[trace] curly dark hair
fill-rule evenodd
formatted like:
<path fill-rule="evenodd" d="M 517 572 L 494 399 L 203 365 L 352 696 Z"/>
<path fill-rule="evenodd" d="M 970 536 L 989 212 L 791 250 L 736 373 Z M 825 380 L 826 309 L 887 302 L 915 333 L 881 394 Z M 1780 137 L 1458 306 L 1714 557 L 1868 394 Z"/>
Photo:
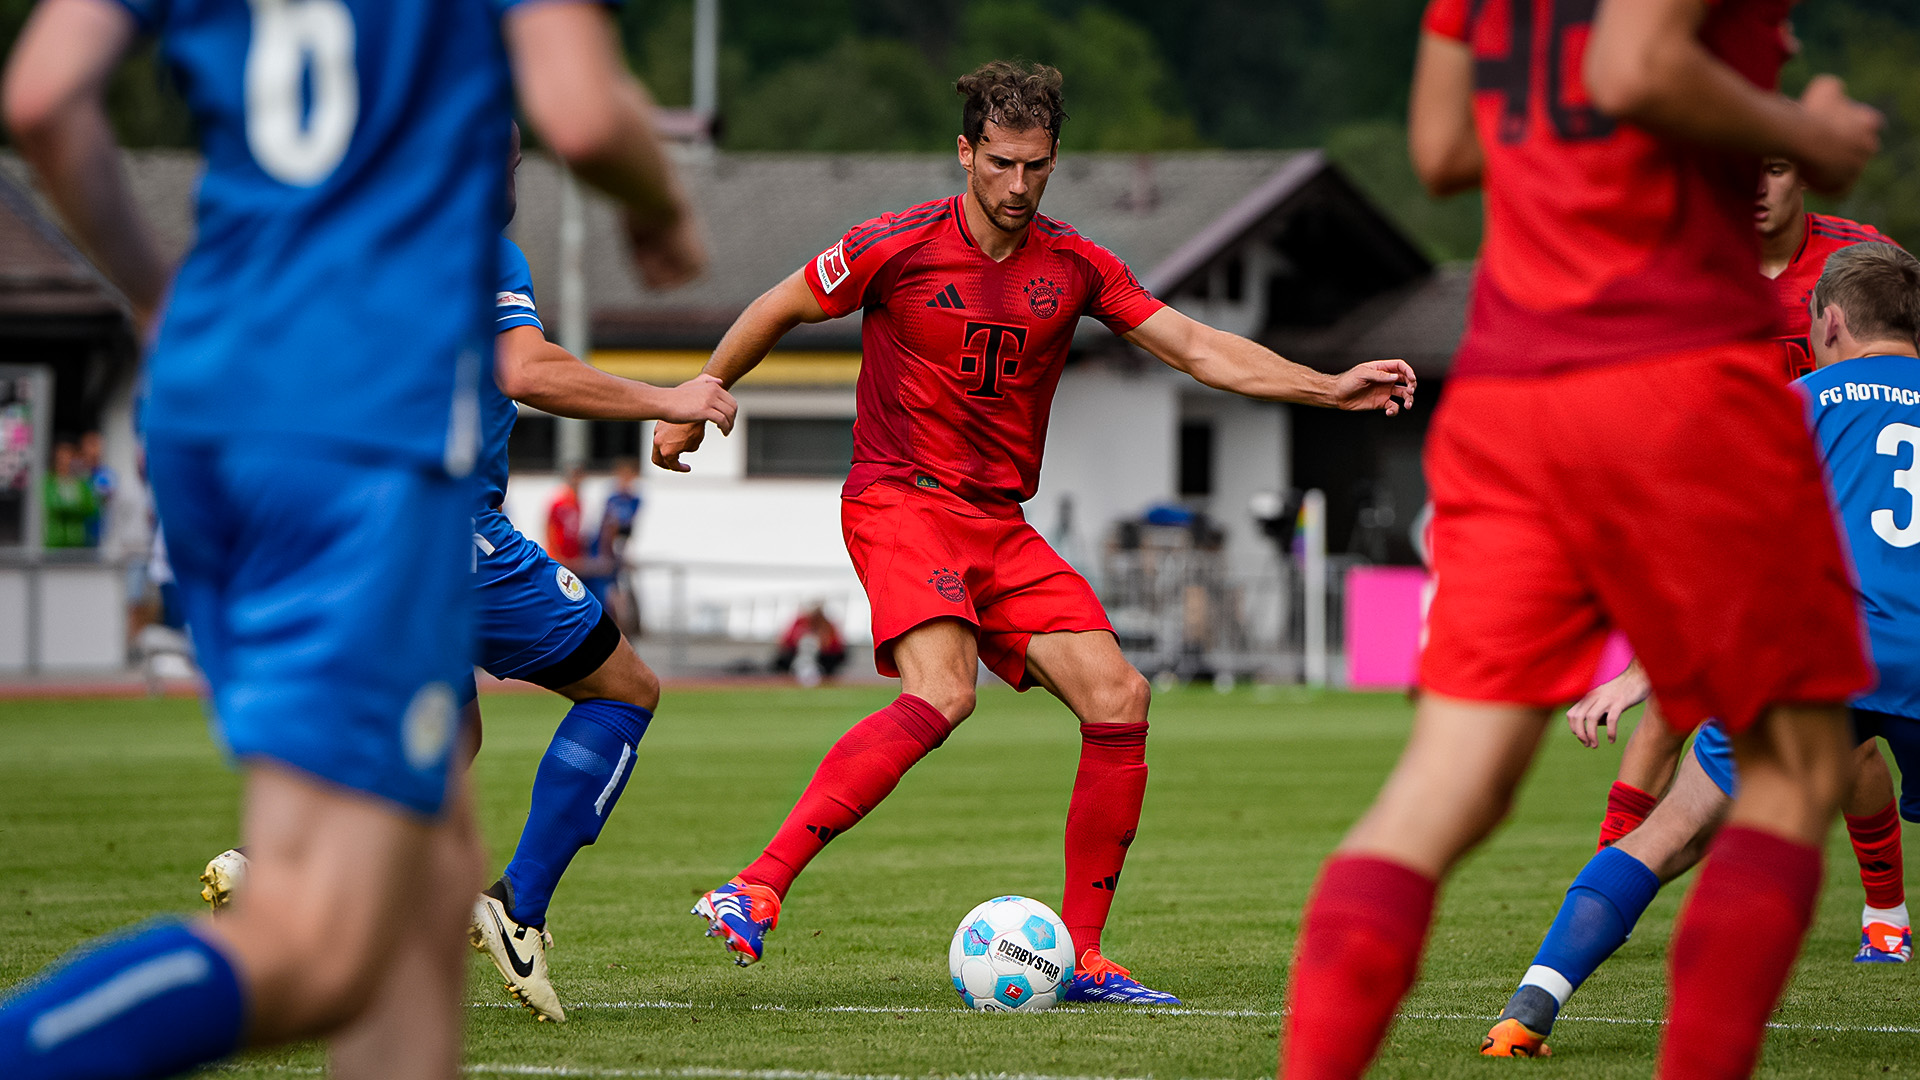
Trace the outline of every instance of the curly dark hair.
<path fill-rule="evenodd" d="M 1042 126 L 1056 143 L 1067 114 L 1063 106 L 1061 73 L 1051 66 L 1027 61 L 1010 62 L 995 60 L 956 80 L 955 89 L 965 100 L 963 108 L 963 132 L 970 143 L 977 145 L 984 137 L 984 127 L 989 120 L 1010 131 L 1025 131 Z"/>

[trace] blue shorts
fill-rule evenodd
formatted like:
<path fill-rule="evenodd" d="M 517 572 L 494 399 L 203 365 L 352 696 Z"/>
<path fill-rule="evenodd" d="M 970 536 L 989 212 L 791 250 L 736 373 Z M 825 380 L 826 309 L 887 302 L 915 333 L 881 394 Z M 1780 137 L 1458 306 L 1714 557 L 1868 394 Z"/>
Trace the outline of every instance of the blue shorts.
<path fill-rule="evenodd" d="M 477 621 L 477 664 L 496 677 L 523 679 L 556 689 L 593 673 L 617 645 L 619 635 L 598 601 L 579 578 L 518 532 L 502 512 L 488 509 L 472 519 L 472 561 Z"/>
<path fill-rule="evenodd" d="M 1856 741 L 1861 744 L 1877 736 L 1885 740 L 1901 773 L 1900 815 L 1908 821 L 1920 823 L 1920 720 L 1876 711 L 1853 708 L 1852 717 Z"/>
<path fill-rule="evenodd" d="M 1709 721 L 1699 727 L 1694 737 L 1693 753 L 1707 775 L 1728 798 L 1736 797 L 1737 777 L 1730 739 L 1717 722 Z"/>
<path fill-rule="evenodd" d="M 1901 815 L 1909 821 L 1920 822 L 1920 720 L 1855 708 L 1851 711 L 1855 744 L 1863 744 L 1876 737 L 1885 739 L 1902 773 Z M 1699 729 L 1694 739 L 1693 752 L 1707 775 L 1729 797 L 1736 795 L 1737 777 L 1730 740 L 1718 724 L 1710 721 Z"/>
<path fill-rule="evenodd" d="M 345 787 L 384 798 L 423 815 L 437 814 L 445 801 L 457 723 L 455 690 L 470 675 L 472 604 L 466 552 L 471 483 L 427 467 L 323 455 L 310 446 L 191 441 L 149 436 L 149 472 L 188 626 L 210 689 L 215 733 L 237 760 L 269 759 Z"/>

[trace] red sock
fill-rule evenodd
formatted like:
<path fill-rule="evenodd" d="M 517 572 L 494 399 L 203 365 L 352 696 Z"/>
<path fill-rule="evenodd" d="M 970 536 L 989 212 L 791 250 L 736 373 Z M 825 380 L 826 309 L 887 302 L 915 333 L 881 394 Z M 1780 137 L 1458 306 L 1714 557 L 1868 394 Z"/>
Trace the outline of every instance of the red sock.
<path fill-rule="evenodd" d="M 1638 827 L 1658 803 L 1657 797 L 1625 782 L 1615 781 L 1608 792 L 1606 813 L 1601 826 L 1597 850 L 1608 847 Z"/>
<path fill-rule="evenodd" d="M 1891 802 L 1880 811 L 1860 817 L 1845 815 L 1845 821 L 1859 867 L 1868 906 L 1878 908 L 1893 908 L 1905 903 L 1901 826 L 1896 802 Z"/>
<path fill-rule="evenodd" d="M 1363 1074 L 1384 1039 L 1396 1008 L 1414 983 L 1435 905 L 1438 882 L 1408 867 L 1379 858 L 1336 854 L 1326 865 L 1307 907 L 1290 980 L 1281 1076 L 1287 1080 L 1355 1080 Z"/>
<path fill-rule="evenodd" d="M 1669 948 L 1671 983 L 1667 1025 L 1655 1076 L 1661 1080 L 1713 1080 L 1748 1077 L 1756 1065 L 1769 1015 L 1779 1000 L 1809 926 L 1820 885 L 1822 864 L 1820 850 L 1748 827 L 1731 826 L 1720 831 L 1682 913 Z"/>
<path fill-rule="evenodd" d="M 784 897 L 796 876 L 830 840 L 854 825 L 891 792 L 905 771 L 944 741 L 952 728 L 943 715 L 928 702 L 904 693 L 891 704 L 859 722 L 833 745 L 819 766 L 814 777 L 761 856 L 738 875 L 742 881 L 769 886 Z"/>
<path fill-rule="evenodd" d="M 1082 751 L 1065 826 L 1066 873 L 1062 916 L 1073 942 L 1076 960 L 1090 948 L 1097 951 L 1129 845 L 1133 841 L 1140 816 L 1148 770 L 1143 753 L 1149 724 L 1145 722 L 1081 724 Z"/>

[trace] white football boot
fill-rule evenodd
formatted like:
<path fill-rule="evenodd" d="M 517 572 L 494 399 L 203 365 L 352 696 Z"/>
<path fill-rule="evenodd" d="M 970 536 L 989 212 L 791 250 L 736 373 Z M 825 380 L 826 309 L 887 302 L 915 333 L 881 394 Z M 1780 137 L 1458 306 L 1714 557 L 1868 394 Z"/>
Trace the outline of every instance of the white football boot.
<path fill-rule="evenodd" d="M 220 853 L 208 863 L 199 878 L 203 886 L 200 896 L 217 913 L 230 904 L 236 891 L 243 885 L 250 863 L 242 850 L 235 848 Z"/>
<path fill-rule="evenodd" d="M 502 976 L 504 988 L 515 1000 L 529 1009 L 539 1021 L 559 1023 L 565 1021 L 565 1014 L 550 980 L 546 953 L 553 943 L 545 929 L 516 922 L 496 891 L 505 892 L 497 886 L 477 896 L 468 938 L 474 948 L 488 956 Z"/>

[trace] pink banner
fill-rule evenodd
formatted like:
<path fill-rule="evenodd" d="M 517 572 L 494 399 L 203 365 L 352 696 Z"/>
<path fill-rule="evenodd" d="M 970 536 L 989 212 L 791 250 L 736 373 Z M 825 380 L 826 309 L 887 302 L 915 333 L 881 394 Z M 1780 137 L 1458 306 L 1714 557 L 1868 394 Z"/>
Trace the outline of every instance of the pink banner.
<path fill-rule="evenodd" d="M 1424 612 L 1423 595 L 1430 577 L 1419 567 L 1356 567 L 1347 572 L 1344 597 L 1344 643 L 1349 688 L 1403 690 L 1415 685 Z M 1611 634 L 1597 667 L 1594 686 L 1619 674 L 1633 657 L 1623 634 Z"/>

